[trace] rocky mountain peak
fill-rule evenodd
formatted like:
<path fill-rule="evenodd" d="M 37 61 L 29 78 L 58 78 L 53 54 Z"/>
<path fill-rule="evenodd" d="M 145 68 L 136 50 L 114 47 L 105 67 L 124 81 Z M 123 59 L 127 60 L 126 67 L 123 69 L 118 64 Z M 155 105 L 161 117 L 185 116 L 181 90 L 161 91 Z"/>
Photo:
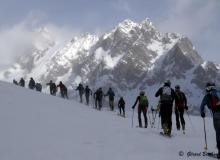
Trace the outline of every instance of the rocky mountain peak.
<path fill-rule="evenodd" d="M 156 30 L 156 28 L 150 20 L 151 19 L 147 18 L 140 23 L 140 24 L 142 27 L 143 28 L 149 30 Z"/>
<path fill-rule="evenodd" d="M 125 34 L 129 34 L 130 31 L 135 27 L 139 26 L 140 25 L 134 22 L 129 19 L 127 19 L 118 24 L 117 28 L 116 26 L 116 31 L 118 29 L 119 30 L 125 33 Z"/>

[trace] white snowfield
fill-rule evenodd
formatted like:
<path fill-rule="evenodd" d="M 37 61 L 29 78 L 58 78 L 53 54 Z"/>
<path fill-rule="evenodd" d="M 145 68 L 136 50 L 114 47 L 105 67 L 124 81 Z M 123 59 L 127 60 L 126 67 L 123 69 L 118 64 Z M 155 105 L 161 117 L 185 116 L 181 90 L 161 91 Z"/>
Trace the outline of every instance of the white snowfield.
<path fill-rule="evenodd" d="M 188 117 L 185 114 L 186 124 L 186 135 L 183 135 L 182 132 L 176 130 L 174 116 L 173 119 L 173 134 L 172 138 L 164 137 L 159 134 L 158 121 L 156 121 L 155 128 L 150 127 L 146 129 L 136 128 L 137 122 L 137 115 L 135 112 L 134 123 L 134 128 L 131 127 L 131 117 L 132 113 L 128 112 L 126 118 L 118 117 L 116 112 L 111 112 L 106 110 L 98 111 L 89 106 L 84 105 L 72 100 L 66 100 L 41 93 L 3 82 L 0 82 L 0 95 L 1 99 L 0 110 L 0 160 L 149 160 L 155 160 L 204 159 L 213 159 L 202 155 L 204 148 L 204 143 L 203 122 L 201 118 L 190 116 L 193 124 L 190 124 Z M 207 135 L 209 151 L 216 152 L 215 135 L 211 118 L 206 118 Z M 181 150 L 184 155 L 180 157 Z M 198 154 L 193 156 L 190 153 Z"/>

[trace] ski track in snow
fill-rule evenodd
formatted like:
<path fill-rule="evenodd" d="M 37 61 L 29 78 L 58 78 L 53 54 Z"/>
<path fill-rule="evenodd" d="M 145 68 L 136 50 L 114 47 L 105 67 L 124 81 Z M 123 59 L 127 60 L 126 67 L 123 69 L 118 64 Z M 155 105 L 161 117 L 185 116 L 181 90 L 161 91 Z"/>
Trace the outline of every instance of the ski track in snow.
<path fill-rule="evenodd" d="M 155 128 L 148 128 L 146 129 L 131 127 L 131 118 L 132 112 L 127 112 L 126 118 L 118 117 L 116 112 L 110 112 L 105 108 L 101 111 L 97 111 L 90 106 L 86 106 L 75 101 L 71 100 L 66 100 L 26 89 L 6 83 L 0 82 L 1 97 L 0 114 L 0 159 L 3 160 L 92 160 L 147 160 L 145 159 L 158 160 L 197 159 L 213 159 L 201 156 L 187 157 L 188 152 L 198 153 L 204 151 L 204 139 L 202 118 L 190 115 L 193 126 L 185 113 L 186 127 L 186 136 L 175 129 L 175 117 L 173 117 L 173 137 L 171 138 L 161 136 L 158 132 L 162 131 L 158 127 L 158 117 L 155 123 Z M 209 151 L 216 151 L 215 145 L 215 135 L 211 117 L 206 119 L 207 134 L 208 144 Z M 137 113 L 135 113 L 134 120 L 134 126 L 137 126 Z M 179 151 L 183 151 L 183 157 L 179 156 Z"/>

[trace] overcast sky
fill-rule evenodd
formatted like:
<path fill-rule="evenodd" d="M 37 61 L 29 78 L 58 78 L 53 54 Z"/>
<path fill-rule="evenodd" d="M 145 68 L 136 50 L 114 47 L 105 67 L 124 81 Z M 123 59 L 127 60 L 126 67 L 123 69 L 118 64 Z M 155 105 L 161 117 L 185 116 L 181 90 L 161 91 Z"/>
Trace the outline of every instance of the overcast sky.
<path fill-rule="evenodd" d="M 34 26 L 48 25 L 52 26 L 55 31 L 61 35 L 73 36 L 78 33 L 82 32 L 99 33 L 99 34 L 113 29 L 117 24 L 125 19 L 130 19 L 136 22 L 140 22 L 146 18 L 149 18 L 158 29 L 163 32 L 177 32 L 188 36 L 192 41 L 200 55 L 207 60 L 209 60 L 220 63 L 219 48 L 220 50 L 220 0 L 0 0 L 1 3 L 0 8 L 0 58 L 6 61 L 13 57 L 16 51 L 24 49 L 28 44 L 31 34 L 30 28 Z"/>

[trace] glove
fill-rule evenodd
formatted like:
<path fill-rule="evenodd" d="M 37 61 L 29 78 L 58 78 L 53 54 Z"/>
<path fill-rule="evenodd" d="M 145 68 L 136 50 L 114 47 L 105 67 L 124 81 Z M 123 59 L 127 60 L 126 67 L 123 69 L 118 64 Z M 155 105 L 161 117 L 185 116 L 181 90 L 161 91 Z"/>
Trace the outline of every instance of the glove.
<path fill-rule="evenodd" d="M 132 109 L 136 108 L 134 107 L 136 106 L 132 106 Z"/>
<path fill-rule="evenodd" d="M 185 110 L 188 110 L 188 106 L 185 106 Z"/>
<path fill-rule="evenodd" d="M 201 114 L 202 119 L 203 118 L 205 118 L 205 113 L 203 111 Z"/>

